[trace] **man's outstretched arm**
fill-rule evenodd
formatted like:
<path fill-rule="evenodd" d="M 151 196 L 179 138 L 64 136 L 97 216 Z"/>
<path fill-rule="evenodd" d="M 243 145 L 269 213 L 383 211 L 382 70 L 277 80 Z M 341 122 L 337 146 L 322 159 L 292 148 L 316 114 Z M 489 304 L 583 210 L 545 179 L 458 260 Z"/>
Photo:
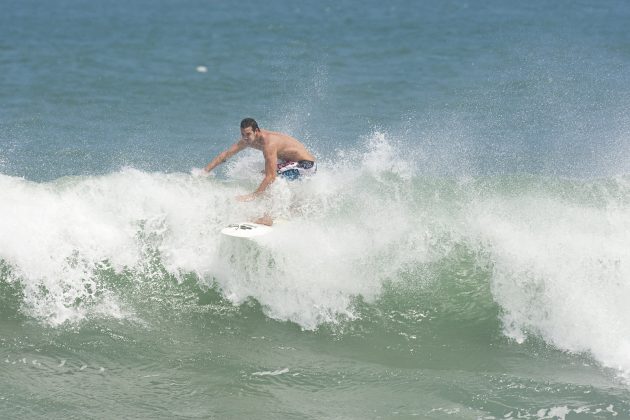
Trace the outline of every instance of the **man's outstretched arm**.
<path fill-rule="evenodd" d="M 224 162 L 232 156 L 242 150 L 246 147 L 245 143 L 241 140 L 237 141 L 239 142 L 234 143 L 231 147 L 217 155 L 204 169 L 205 172 L 209 172 L 215 168 L 215 167 Z"/>

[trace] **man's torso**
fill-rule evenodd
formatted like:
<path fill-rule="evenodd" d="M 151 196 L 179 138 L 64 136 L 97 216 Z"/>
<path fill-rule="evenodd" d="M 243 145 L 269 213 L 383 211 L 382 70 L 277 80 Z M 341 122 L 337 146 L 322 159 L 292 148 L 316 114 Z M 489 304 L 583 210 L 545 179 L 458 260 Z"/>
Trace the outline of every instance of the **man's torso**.
<path fill-rule="evenodd" d="M 262 130 L 264 141 L 274 146 L 276 150 L 277 158 L 284 161 L 315 161 L 315 159 L 298 140 L 290 136 L 280 133 Z M 261 143 L 260 145 L 251 145 L 255 148 L 262 151 L 264 147 Z"/>

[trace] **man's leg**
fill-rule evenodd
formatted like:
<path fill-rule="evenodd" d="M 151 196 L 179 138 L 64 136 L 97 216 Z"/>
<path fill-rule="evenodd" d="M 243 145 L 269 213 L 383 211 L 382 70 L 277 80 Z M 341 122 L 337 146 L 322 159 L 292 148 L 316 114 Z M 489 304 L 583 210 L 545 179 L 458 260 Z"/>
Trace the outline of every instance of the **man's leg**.
<path fill-rule="evenodd" d="M 272 226 L 273 222 L 273 220 L 271 216 L 267 214 L 265 214 L 265 215 L 256 220 L 255 223 L 261 224 L 269 226 Z"/>

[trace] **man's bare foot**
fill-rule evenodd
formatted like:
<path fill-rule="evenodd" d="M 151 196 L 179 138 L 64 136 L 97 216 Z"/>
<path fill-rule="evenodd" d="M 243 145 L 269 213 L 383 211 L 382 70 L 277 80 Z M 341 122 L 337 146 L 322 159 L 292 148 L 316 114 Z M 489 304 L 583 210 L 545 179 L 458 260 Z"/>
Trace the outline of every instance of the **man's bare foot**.
<path fill-rule="evenodd" d="M 269 226 L 272 226 L 273 222 L 271 216 L 267 215 L 264 216 L 256 220 L 255 223 L 261 224 Z"/>

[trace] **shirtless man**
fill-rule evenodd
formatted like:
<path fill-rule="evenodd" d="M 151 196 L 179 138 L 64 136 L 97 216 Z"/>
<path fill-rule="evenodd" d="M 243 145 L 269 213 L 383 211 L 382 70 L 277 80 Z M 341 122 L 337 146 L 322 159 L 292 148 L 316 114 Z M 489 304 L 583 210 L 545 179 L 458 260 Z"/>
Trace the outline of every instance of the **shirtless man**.
<path fill-rule="evenodd" d="M 279 175 L 291 180 L 315 174 L 317 167 L 314 156 L 296 139 L 286 134 L 260 129 L 256 121 L 251 118 L 244 118 L 240 124 L 241 138 L 229 148 L 217 155 L 203 170 L 209 172 L 235 154 L 248 147 L 261 150 L 265 159 L 265 175 L 259 187 L 253 193 L 236 197 L 240 201 L 250 201 L 261 195 Z"/>

